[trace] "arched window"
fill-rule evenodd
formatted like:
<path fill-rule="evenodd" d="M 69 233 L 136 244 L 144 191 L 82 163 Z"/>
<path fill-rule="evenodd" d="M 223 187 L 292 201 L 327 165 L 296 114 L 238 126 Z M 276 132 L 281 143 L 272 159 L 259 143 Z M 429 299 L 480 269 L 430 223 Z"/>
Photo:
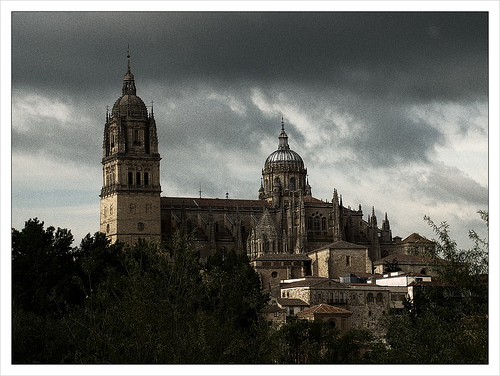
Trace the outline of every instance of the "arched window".
<path fill-rule="evenodd" d="M 290 180 L 290 189 L 291 191 L 295 191 L 296 189 L 296 181 L 295 177 L 291 177 Z"/>
<path fill-rule="evenodd" d="M 148 172 L 145 172 L 144 175 L 144 185 L 147 185 L 145 186 L 149 185 L 149 176 Z"/>
<path fill-rule="evenodd" d="M 368 293 L 367 298 L 367 303 L 373 303 L 374 301 L 374 297 L 372 293 Z"/>
<path fill-rule="evenodd" d="M 140 172 L 137 172 L 136 175 L 136 184 L 139 185 L 141 184 L 141 179 Z"/>
<path fill-rule="evenodd" d="M 383 295 L 380 293 L 378 293 L 376 297 L 376 302 L 378 303 L 382 303 L 383 301 Z"/>
<path fill-rule="evenodd" d="M 319 231 L 320 229 L 320 218 L 318 217 L 314 217 L 314 231 Z"/>
<path fill-rule="evenodd" d="M 324 216 L 321 220 L 321 228 L 324 233 L 326 230 L 326 219 Z"/>
<path fill-rule="evenodd" d="M 280 187 L 281 185 L 279 177 L 276 177 L 274 180 L 274 186 L 276 187 Z"/>
<path fill-rule="evenodd" d="M 130 172 L 128 174 L 128 184 L 131 185 L 133 184 L 133 174 L 134 173 Z"/>
<path fill-rule="evenodd" d="M 312 217 L 308 217 L 308 231 L 312 231 L 313 229 L 313 221 Z"/>

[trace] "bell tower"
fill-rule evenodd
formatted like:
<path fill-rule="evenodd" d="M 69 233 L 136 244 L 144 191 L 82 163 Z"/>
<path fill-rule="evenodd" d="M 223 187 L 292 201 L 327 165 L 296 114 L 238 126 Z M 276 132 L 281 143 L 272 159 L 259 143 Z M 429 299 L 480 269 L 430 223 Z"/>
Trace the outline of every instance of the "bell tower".
<path fill-rule="evenodd" d="M 134 76 L 131 71 L 130 58 L 128 53 L 128 68 L 123 80 L 122 95 L 115 103 L 111 111 L 107 110 L 103 144 L 103 184 L 100 196 L 100 231 L 104 233 L 114 242 L 118 241 L 130 243 L 136 242 L 140 238 L 161 240 L 160 175 L 160 156 L 158 152 L 158 141 L 156 125 L 152 106 L 149 115 L 143 100 L 137 96 Z"/>

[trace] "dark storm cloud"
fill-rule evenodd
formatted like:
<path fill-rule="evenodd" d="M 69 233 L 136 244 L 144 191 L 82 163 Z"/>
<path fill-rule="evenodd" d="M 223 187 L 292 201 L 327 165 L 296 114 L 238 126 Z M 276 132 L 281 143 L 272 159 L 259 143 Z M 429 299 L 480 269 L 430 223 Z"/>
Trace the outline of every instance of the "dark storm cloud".
<path fill-rule="evenodd" d="M 481 13 L 243 13 L 195 12 L 139 13 L 31 13 L 19 12 L 13 14 L 13 50 L 14 82 L 44 85 L 50 83 L 70 89 L 92 89 L 90 82 L 107 81 L 125 54 L 126 45 L 130 44 L 134 63 L 144 68 L 153 79 L 181 85 L 200 80 L 209 80 L 231 86 L 235 81 L 269 83 L 290 82 L 323 87 L 332 85 L 345 90 L 353 90 L 353 85 L 362 93 L 383 95 L 398 94 L 426 101 L 437 96 L 445 100 L 476 95 L 486 95 L 487 69 L 487 13 Z"/>
<path fill-rule="evenodd" d="M 324 118 L 324 114 L 330 107 L 348 115 L 363 128 L 331 139 L 333 146 L 352 150 L 359 165 L 383 167 L 415 160 L 429 162 L 435 147 L 446 142 L 443 132 L 430 122 L 414 118 L 410 112 L 411 106 L 429 103 L 484 101 L 487 96 L 487 13 L 315 12 L 14 12 L 13 17 L 13 90 L 39 93 L 50 98 L 68 97 L 80 115 L 66 126 L 53 122 L 44 130 L 36 125 L 40 119 L 33 119 L 31 132 L 21 134 L 14 128 L 13 149 L 32 149 L 38 145 L 57 155 L 94 164 L 96 155 L 88 152 L 100 147 L 106 105 L 112 106 L 121 91 L 121 81 L 126 69 L 126 47 L 130 45 L 133 71 L 136 77 L 138 93 L 148 106 L 154 99 L 161 139 L 167 140 L 170 150 L 185 154 L 194 153 L 192 144 L 212 143 L 228 150 L 237 150 L 246 147 L 255 150 L 261 141 L 277 135 L 280 113 L 264 114 L 252 100 L 252 90 L 258 87 L 271 105 L 289 105 L 305 114 L 327 134 L 335 134 L 339 125 Z M 211 92 L 231 98 L 242 108 L 235 110 L 209 96 Z M 296 132 L 295 123 L 286 126 L 296 145 L 304 143 L 307 133 Z M 60 139 L 74 139 L 74 144 L 59 148 Z M 85 111 L 93 111 L 93 119 L 84 119 Z"/>
<path fill-rule="evenodd" d="M 419 220 L 423 217 L 418 202 L 465 202 L 475 209 L 487 206 L 487 193 L 480 175 L 457 170 L 438 150 L 453 150 L 453 136 L 473 134 L 480 143 L 487 130 L 488 78 L 488 12 L 71 12 L 13 12 L 12 17 L 12 148 L 16 169 L 13 174 L 15 189 L 31 195 L 34 189 L 22 186 L 31 179 L 23 166 L 31 163 L 36 170 L 40 159 L 48 171 L 70 161 L 65 177 L 80 173 L 79 166 L 86 168 L 81 177 L 97 196 L 101 182 L 102 141 L 106 110 L 121 94 L 128 44 L 139 96 L 150 109 L 152 100 L 158 129 L 163 195 L 197 196 L 201 185 L 204 197 L 223 197 L 226 191 L 233 198 L 256 198 L 265 159 L 276 148 L 283 114 L 291 148 L 302 156 L 309 172 L 314 196 L 331 199 L 333 186 L 348 199 L 371 205 L 393 204 L 396 224 L 409 227 L 406 209 L 409 200 L 417 207 L 410 214 Z M 69 184 L 50 171 L 46 184 L 74 189 L 83 183 L 77 179 Z M 463 138 L 467 150 L 475 149 Z M 397 195 L 401 202 L 389 203 Z M 459 108 L 450 121 L 450 112 Z M 13 198 L 22 202 L 22 193 Z"/>

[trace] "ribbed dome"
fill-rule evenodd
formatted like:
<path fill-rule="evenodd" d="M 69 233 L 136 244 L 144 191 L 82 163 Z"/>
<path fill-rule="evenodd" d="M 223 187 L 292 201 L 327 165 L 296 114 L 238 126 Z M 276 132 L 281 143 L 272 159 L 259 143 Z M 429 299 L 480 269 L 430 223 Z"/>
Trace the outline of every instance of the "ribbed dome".
<path fill-rule="evenodd" d="M 294 151 L 290 149 L 286 149 L 282 150 L 277 150 L 268 156 L 265 163 L 266 167 L 273 164 L 286 164 L 295 167 L 303 167 L 304 165 L 303 161 L 299 154 Z"/>
<path fill-rule="evenodd" d="M 288 137 L 284 129 L 284 124 L 282 119 L 282 128 L 281 132 L 279 136 L 279 142 L 278 149 L 268 156 L 265 163 L 265 167 L 272 166 L 284 166 L 304 168 L 304 164 L 302 159 L 299 154 L 292 150 L 290 148 L 288 144 Z"/>
<path fill-rule="evenodd" d="M 135 95 L 131 94 L 126 94 L 119 98 L 115 103 L 112 110 L 112 115 L 117 116 L 124 117 L 128 115 L 134 117 L 147 117 L 147 108 L 142 99 Z"/>
<path fill-rule="evenodd" d="M 112 110 L 112 116 L 117 116 L 121 117 L 130 116 L 136 118 L 147 117 L 147 109 L 142 99 L 137 96 L 134 76 L 131 71 L 130 62 L 130 55 L 128 55 L 128 65 L 126 74 L 124 76 L 122 91 L 122 95 L 115 103 Z"/>

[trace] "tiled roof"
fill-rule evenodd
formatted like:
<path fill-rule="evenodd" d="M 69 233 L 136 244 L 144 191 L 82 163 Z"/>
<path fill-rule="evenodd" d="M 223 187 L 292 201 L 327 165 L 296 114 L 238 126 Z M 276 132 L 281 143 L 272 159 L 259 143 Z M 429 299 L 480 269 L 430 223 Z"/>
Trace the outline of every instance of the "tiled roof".
<path fill-rule="evenodd" d="M 278 298 L 277 297 L 277 302 L 282 306 L 308 306 L 309 304 L 300 299 L 279 298 Z"/>
<path fill-rule="evenodd" d="M 285 310 L 284 309 L 279 307 L 275 304 L 268 304 L 263 308 L 262 312 L 267 313 L 281 312 Z"/>
<path fill-rule="evenodd" d="M 309 252 L 307 253 L 310 253 L 325 249 L 365 249 L 368 247 L 344 241 L 337 241 L 333 243 L 331 243 L 326 245 Z"/>
<path fill-rule="evenodd" d="M 201 208 L 217 207 L 244 208 L 251 207 L 260 208 L 269 207 L 269 205 L 266 201 L 262 200 L 231 199 L 207 198 L 200 198 L 178 197 L 161 197 L 161 204 L 168 206 L 181 206 L 193 208 L 203 207 Z"/>
<path fill-rule="evenodd" d="M 403 240 L 401 241 L 404 243 L 434 243 L 430 240 L 429 240 L 422 236 L 417 233 L 413 233 Z"/>
<path fill-rule="evenodd" d="M 299 253 L 300 254 L 278 253 L 268 253 L 270 254 L 265 254 L 253 260 L 253 261 L 272 260 L 276 260 L 280 261 L 287 260 L 298 260 L 308 261 L 312 260 L 305 254 Z"/>
<path fill-rule="evenodd" d="M 392 254 L 385 257 L 375 261 L 374 264 L 381 264 L 385 262 L 386 261 L 392 261 L 395 259 L 399 262 L 416 262 L 427 263 L 430 261 L 425 257 L 416 255 L 402 254 Z"/>
<path fill-rule="evenodd" d="M 434 279 L 430 281 L 414 281 L 409 284 L 409 286 L 438 286 L 442 287 L 447 286 L 449 287 L 451 285 L 446 285 L 441 282 L 440 280 Z"/>
<path fill-rule="evenodd" d="M 323 304 L 316 305 L 304 310 L 297 313 L 296 315 L 299 316 L 314 314 L 325 314 L 346 313 L 351 314 L 352 312 L 341 308 L 321 303 Z"/>
<path fill-rule="evenodd" d="M 315 198 L 312 196 L 304 196 L 303 198 L 305 203 L 321 203 L 325 204 L 327 203 L 319 199 Z"/>

